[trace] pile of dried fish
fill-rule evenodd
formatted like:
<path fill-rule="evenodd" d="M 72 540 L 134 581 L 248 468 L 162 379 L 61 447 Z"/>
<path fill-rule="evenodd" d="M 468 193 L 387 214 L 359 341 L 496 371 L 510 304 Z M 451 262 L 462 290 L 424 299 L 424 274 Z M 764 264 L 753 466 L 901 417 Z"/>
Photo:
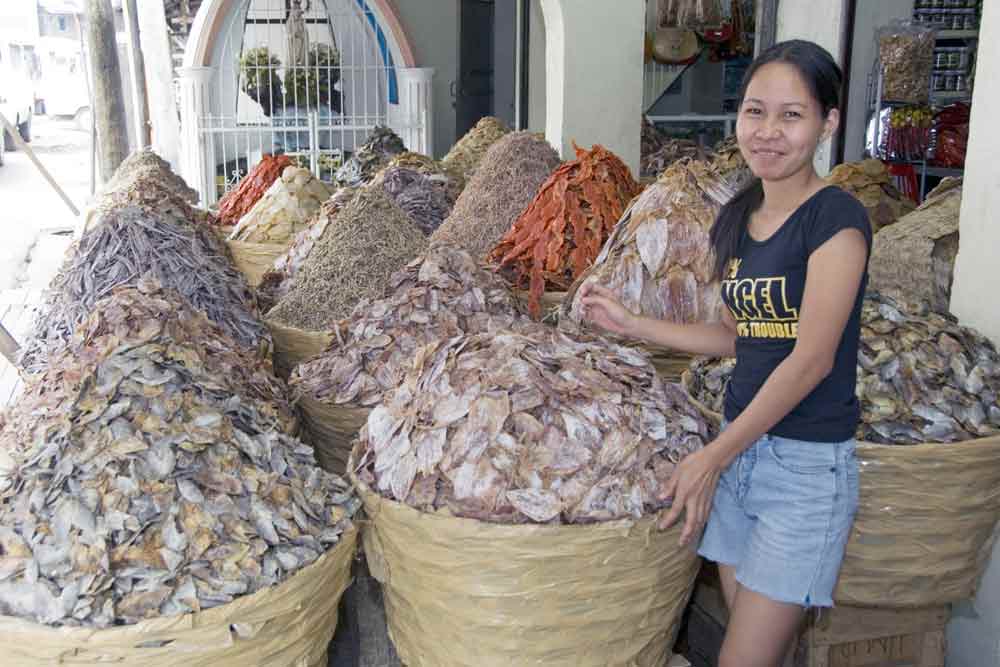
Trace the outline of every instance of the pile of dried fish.
<path fill-rule="evenodd" d="M 658 149 L 648 154 L 642 154 L 641 161 L 641 176 L 657 176 L 665 169 L 679 160 L 686 158 L 701 158 L 701 149 L 696 142 L 684 139 L 665 138 Z"/>
<path fill-rule="evenodd" d="M 445 242 L 459 246 L 478 259 L 486 255 L 511 227 L 517 218 L 531 202 L 540 187 L 560 163 L 559 156 L 541 135 L 527 132 L 513 132 L 497 141 L 488 151 L 475 175 L 468 183 L 448 219 L 431 237 L 431 243 Z"/>
<path fill-rule="evenodd" d="M 859 350 L 857 394 L 861 403 L 862 420 L 857 433 L 858 439 L 882 444 L 913 444 L 925 442 L 952 442 L 993 435 L 1000 432 L 1000 357 L 990 341 L 973 330 L 957 324 L 953 317 L 935 312 L 919 304 L 911 303 L 905 306 L 888 297 L 869 291 L 863 305 L 861 343 Z M 714 411 L 721 412 L 724 394 L 724 385 L 733 364 L 733 360 L 708 360 L 692 365 L 688 389 L 697 400 Z"/>
<path fill-rule="evenodd" d="M 717 171 L 733 185 L 738 187 L 751 175 L 747 164 L 738 145 L 737 136 L 734 134 L 718 142 L 713 148 L 713 153 L 708 157 Z"/>
<path fill-rule="evenodd" d="M 323 354 L 298 366 L 291 375 L 290 384 L 298 393 L 332 405 L 372 406 L 382 400 L 382 393 L 398 386 L 417 349 L 431 342 L 467 333 L 479 333 L 516 326 L 516 320 L 521 318 L 520 303 L 502 278 L 482 267 L 466 252 L 448 245 L 432 246 L 424 255 L 393 275 L 386 297 L 375 301 L 361 301 L 350 316 L 333 327 L 334 341 Z"/>
<path fill-rule="evenodd" d="M 644 113 L 642 116 L 640 154 L 644 157 L 658 151 L 664 144 L 666 138 L 655 126 Z"/>
<path fill-rule="evenodd" d="M 440 340 L 419 350 L 403 383 L 373 409 L 361 434 L 363 452 L 356 473 L 379 493 L 425 511 L 443 510 L 455 515 L 502 523 L 586 523 L 647 514 L 664 507 L 659 495 L 679 460 L 703 446 L 708 434 L 706 422 L 677 385 L 663 383 L 642 353 L 598 339 L 575 339 L 542 324 L 520 332 L 504 331 Z"/>
<path fill-rule="evenodd" d="M 359 186 L 367 184 L 372 180 L 379 170 L 386 166 L 393 156 L 403 153 L 406 149 L 402 139 L 386 126 L 376 126 L 372 133 L 347 161 L 337 171 L 335 175 L 335 183 L 339 186 Z"/>
<path fill-rule="evenodd" d="M 270 348 L 270 335 L 260 319 L 254 296 L 243 277 L 231 264 L 225 247 L 208 227 L 161 217 L 136 207 L 125 207 L 106 212 L 98 225 L 86 231 L 50 285 L 42 312 L 25 347 L 21 362 L 26 371 L 33 372 L 45 364 L 46 348 L 66 341 L 76 326 L 88 316 L 96 302 L 121 285 L 134 285 L 145 274 L 153 275 L 161 284 L 177 291 L 195 308 L 203 312 L 242 346 L 263 351 Z"/>
<path fill-rule="evenodd" d="M 246 215 L 242 217 L 233 229 L 230 239 L 255 243 L 288 243 L 300 232 L 305 229 L 320 205 L 330 197 L 333 192 L 331 188 L 313 176 L 309 170 L 288 165 Z"/>
<path fill-rule="evenodd" d="M 910 300 L 926 300 L 932 308 L 941 312 L 949 312 L 954 269 L 959 246 L 959 217 L 963 191 L 961 179 L 946 178 L 928 195 L 918 209 L 908 214 L 874 236 L 870 263 L 871 286 L 886 295 L 901 295 Z"/>
<path fill-rule="evenodd" d="M 492 145 L 511 131 L 503 121 L 495 117 L 487 116 L 479 120 L 449 151 L 441 161 L 444 166 L 459 173 L 468 182 L 475 174 L 489 149 Z"/>
<path fill-rule="evenodd" d="M 449 200 L 442 180 L 438 177 L 425 175 L 417 171 L 405 167 L 391 166 L 379 172 L 372 185 L 381 186 L 400 208 L 407 213 L 415 225 L 426 234 L 430 235 L 440 226 L 450 213 L 454 202 Z"/>
<path fill-rule="evenodd" d="M 344 481 L 315 467 L 312 449 L 284 433 L 277 418 L 289 412 L 280 402 L 280 384 L 247 354 L 237 352 L 222 331 L 188 308 L 180 298 L 146 283 L 118 290 L 99 305 L 73 338 L 77 348 L 64 350 L 15 405 L 0 433 L 6 466 L 0 481 L 0 543 L 3 549 L 3 579 L 0 583 L 0 613 L 50 625 L 104 627 L 205 610 L 279 583 L 318 558 L 340 539 L 357 504 Z"/>
<path fill-rule="evenodd" d="M 169 182 L 160 171 L 152 169 L 141 169 L 126 177 L 110 182 L 108 186 L 86 212 L 84 229 L 88 229 L 94 225 L 99 224 L 102 217 L 109 212 L 125 207 L 137 207 L 151 214 L 183 225 L 189 223 L 212 225 L 217 224 L 217 219 L 211 212 L 192 205 L 187 198 L 170 186 Z"/>
<path fill-rule="evenodd" d="M 710 163 L 686 159 L 668 168 L 657 181 L 646 188 L 618 223 L 591 269 L 573 287 L 563 304 L 573 320 L 580 322 L 579 286 L 586 282 L 593 282 L 613 290 L 629 310 L 651 317 L 679 323 L 703 322 L 717 320 L 720 304 L 719 286 L 714 277 L 714 259 L 709 240 L 709 232 L 721 207 L 734 192 Z"/>
<path fill-rule="evenodd" d="M 335 221 L 319 239 L 305 261 L 290 282 L 287 293 L 267 315 L 283 324 L 308 331 L 326 330 L 338 320 L 348 316 L 360 299 L 380 297 L 388 285 L 392 274 L 404 266 L 427 247 L 427 239 L 402 210 L 392 201 L 381 187 L 363 188 L 338 214 Z"/>
<path fill-rule="evenodd" d="M 395 155 L 388 163 L 386 167 L 404 167 L 432 177 L 435 183 L 442 185 L 449 199 L 453 203 L 457 200 L 465 186 L 464 176 L 454 168 L 446 166 L 441 162 L 422 154 L 408 151 Z"/>
<path fill-rule="evenodd" d="M 840 164 L 833 169 L 826 179 L 831 184 L 836 185 L 856 197 L 865 207 L 874 233 L 891 224 L 914 209 L 916 205 L 908 198 L 900 194 L 893 184 L 887 166 L 879 159 L 868 159 L 858 162 Z"/>
<path fill-rule="evenodd" d="M 226 193 L 220 201 L 218 207 L 220 224 L 227 226 L 236 225 L 245 214 L 249 212 L 292 162 L 288 156 L 265 154 L 262 158 L 235 188 Z"/>
<path fill-rule="evenodd" d="M 641 189 L 622 160 L 596 143 L 589 151 L 576 147 L 576 159 L 562 164 L 543 185 L 534 199 L 488 257 L 511 275 L 516 285 L 529 290 L 529 308 L 533 317 L 539 317 L 541 309 L 540 297 L 547 287 L 564 291 L 593 263 L 616 223 L 630 201 Z"/>
<path fill-rule="evenodd" d="M 276 260 L 272 268 L 266 272 L 257 288 L 258 298 L 261 310 L 265 312 L 271 308 L 286 295 L 292 280 L 307 258 L 317 242 L 325 233 L 340 211 L 358 193 L 358 188 L 347 186 L 337 189 L 332 196 L 321 205 L 306 229 L 298 233 L 286 252 Z"/>
<path fill-rule="evenodd" d="M 158 181 L 191 204 L 196 204 L 199 199 L 198 193 L 193 189 L 178 175 L 174 173 L 169 163 L 163 159 L 151 149 L 147 148 L 133 152 L 123 160 L 106 186 L 105 191 L 116 189 L 130 180 L 137 179 Z"/>

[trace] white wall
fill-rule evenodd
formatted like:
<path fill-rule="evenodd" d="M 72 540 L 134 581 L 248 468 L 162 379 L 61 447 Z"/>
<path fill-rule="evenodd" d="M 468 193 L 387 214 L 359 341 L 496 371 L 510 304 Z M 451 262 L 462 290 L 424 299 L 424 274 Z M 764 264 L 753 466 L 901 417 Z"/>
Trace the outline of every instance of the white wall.
<path fill-rule="evenodd" d="M 529 44 L 528 65 L 529 69 L 528 98 L 528 124 L 527 129 L 534 132 L 545 132 L 546 96 L 546 48 L 545 23 L 540 0 L 531 0 L 530 5 L 531 12 L 529 19 Z"/>
<path fill-rule="evenodd" d="M 984 3 L 979 39 L 977 85 L 974 91 L 960 223 L 960 244 L 955 270 L 951 308 L 962 324 L 976 328 L 1000 345 L 1000 273 L 996 270 L 1000 231 L 995 215 L 1000 208 L 1000 173 L 996 166 L 996 155 L 1000 153 L 1000 135 L 995 128 L 995 120 L 1000 112 L 1000 86 L 986 84 L 1000 79 L 1000 5 L 991 0 Z M 1000 546 L 996 546 L 989 566 L 974 602 L 955 605 L 948 635 L 948 667 L 1000 667 Z"/>
<path fill-rule="evenodd" d="M 866 128 L 870 112 L 867 106 L 866 94 L 868 78 L 873 68 L 876 55 L 874 32 L 877 27 L 886 25 L 894 19 L 904 19 L 912 16 L 914 0 L 857 0 L 849 76 L 848 111 L 846 122 L 844 157 L 845 163 L 860 160 L 863 154 Z"/>

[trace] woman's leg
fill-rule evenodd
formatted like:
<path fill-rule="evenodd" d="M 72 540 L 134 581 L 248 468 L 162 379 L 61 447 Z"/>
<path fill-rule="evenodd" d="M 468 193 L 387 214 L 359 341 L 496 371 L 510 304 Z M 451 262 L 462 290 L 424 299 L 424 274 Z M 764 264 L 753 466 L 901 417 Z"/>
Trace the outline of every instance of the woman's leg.
<path fill-rule="evenodd" d="M 731 614 L 734 607 L 735 600 L 739 591 L 742 587 L 736 579 L 736 566 L 726 565 L 719 563 L 717 565 L 726 606 L 727 609 Z"/>
<path fill-rule="evenodd" d="M 774 601 L 750 589 L 740 586 L 735 597 L 719 661 L 719 667 L 781 667 L 797 635 L 805 613 L 803 606 Z"/>

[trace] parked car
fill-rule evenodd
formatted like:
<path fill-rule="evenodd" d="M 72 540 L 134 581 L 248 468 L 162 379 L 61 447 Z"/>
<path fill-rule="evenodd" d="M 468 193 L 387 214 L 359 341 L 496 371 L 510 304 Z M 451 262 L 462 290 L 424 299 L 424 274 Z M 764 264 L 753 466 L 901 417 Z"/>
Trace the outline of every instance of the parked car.
<path fill-rule="evenodd" d="M 43 101 L 45 114 L 51 117 L 73 117 L 78 128 L 89 132 L 91 128 L 89 97 L 86 80 L 86 72 L 83 66 L 83 57 L 78 44 L 71 40 L 52 37 L 40 37 L 39 42 L 42 76 L 38 83 L 37 97 Z"/>
<path fill-rule="evenodd" d="M 28 77 L 5 66 L 0 66 L 0 111 L 9 122 L 17 128 L 22 139 L 27 142 L 31 140 L 31 123 L 34 105 L 33 85 Z M 15 145 L 12 138 L 4 131 L 4 146 L 6 150 L 15 150 Z"/>

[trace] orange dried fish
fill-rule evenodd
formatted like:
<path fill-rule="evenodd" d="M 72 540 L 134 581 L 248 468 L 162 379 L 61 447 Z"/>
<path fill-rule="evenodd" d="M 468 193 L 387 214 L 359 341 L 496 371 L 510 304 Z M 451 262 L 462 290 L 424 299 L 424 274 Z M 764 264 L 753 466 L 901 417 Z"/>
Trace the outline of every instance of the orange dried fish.
<path fill-rule="evenodd" d="M 542 186 L 536 196 L 490 254 L 488 259 L 497 263 L 513 282 L 529 289 L 529 310 L 536 319 L 540 314 L 540 297 L 546 287 L 565 289 L 592 264 L 630 200 L 640 192 L 641 188 L 622 161 L 604 147 L 595 144 L 590 151 L 575 146 L 576 159 L 562 164 Z"/>
<path fill-rule="evenodd" d="M 262 159 L 238 185 L 227 193 L 220 201 L 218 219 L 220 224 L 226 226 L 235 225 L 255 204 L 278 178 L 286 167 L 292 164 L 290 158 L 285 155 L 274 156 L 266 153 Z"/>

